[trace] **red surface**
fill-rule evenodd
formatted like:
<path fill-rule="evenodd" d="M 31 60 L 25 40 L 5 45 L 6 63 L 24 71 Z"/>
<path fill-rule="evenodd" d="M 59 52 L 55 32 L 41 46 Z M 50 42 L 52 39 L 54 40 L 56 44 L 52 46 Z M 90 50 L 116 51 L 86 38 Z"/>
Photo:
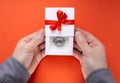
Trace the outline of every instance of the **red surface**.
<path fill-rule="evenodd" d="M 75 7 L 75 18 L 76 22 L 75 25 L 91 32 L 95 35 L 105 44 L 107 52 L 107 56 L 109 68 L 110 68 L 114 76 L 117 81 L 117 83 L 120 83 L 120 63 L 119 65 L 120 57 L 120 48 L 119 50 L 120 44 L 120 15 L 120 1 L 114 0 L 0 0 L 0 63 L 4 62 L 12 53 L 16 44 L 19 39 L 26 35 L 38 30 L 42 27 L 44 27 L 44 11 L 45 7 Z M 47 56 L 46 58 L 42 60 L 36 71 L 32 76 L 29 82 L 30 83 L 84 83 L 81 72 L 79 63 L 78 62 L 75 58 L 71 57 L 53 57 Z"/>

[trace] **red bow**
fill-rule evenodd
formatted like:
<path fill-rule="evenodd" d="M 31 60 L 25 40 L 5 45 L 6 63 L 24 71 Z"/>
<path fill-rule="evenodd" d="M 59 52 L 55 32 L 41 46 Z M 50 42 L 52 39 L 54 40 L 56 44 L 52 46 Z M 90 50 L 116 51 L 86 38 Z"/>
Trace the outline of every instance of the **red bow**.
<path fill-rule="evenodd" d="M 67 14 L 60 10 L 59 11 L 58 9 L 57 14 L 58 21 L 52 20 L 45 20 L 45 24 L 48 25 L 50 25 L 50 29 L 53 30 L 57 29 L 58 27 L 58 31 L 61 31 L 62 27 L 61 29 L 61 24 L 65 24 L 69 25 L 70 24 L 74 24 L 74 20 L 67 20 Z"/>

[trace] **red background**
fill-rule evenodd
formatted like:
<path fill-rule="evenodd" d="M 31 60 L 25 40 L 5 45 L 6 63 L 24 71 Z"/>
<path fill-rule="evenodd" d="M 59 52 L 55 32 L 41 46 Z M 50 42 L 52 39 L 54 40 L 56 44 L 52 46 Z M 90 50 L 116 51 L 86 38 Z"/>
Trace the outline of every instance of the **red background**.
<path fill-rule="evenodd" d="M 120 83 L 120 63 L 119 65 L 120 57 L 120 48 L 119 50 L 120 44 L 120 15 L 120 2 L 116 0 L 0 0 L 0 63 L 4 62 L 9 56 L 11 56 L 15 46 L 17 42 L 20 38 L 40 29 L 42 27 L 44 27 L 44 13 L 45 7 L 74 7 L 75 9 L 75 19 L 76 21 L 75 26 L 77 27 L 81 27 L 81 28 L 93 33 L 95 35 L 103 42 L 106 47 L 107 53 L 107 57 L 108 65 L 114 76 L 117 82 L 118 83 Z M 30 83 L 84 83 L 84 81 L 81 72 L 80 65 L 77 60 L 73 57 L 52 57 L 48 56 L 44 59 L 43 59 L 35 72 L 32 76 L 29 82 Z"/>

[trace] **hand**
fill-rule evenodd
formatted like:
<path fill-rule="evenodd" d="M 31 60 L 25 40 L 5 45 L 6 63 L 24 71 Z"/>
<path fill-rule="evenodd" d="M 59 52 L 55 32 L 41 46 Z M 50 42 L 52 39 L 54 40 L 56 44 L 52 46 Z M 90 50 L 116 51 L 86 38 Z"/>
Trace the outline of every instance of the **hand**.
<path fill-rule="evenodd" d="M 44 31 L 42 28 L 40 31 L 36 32 L 25 37 L 20 40 L 17 45 L 13 53 L 13 57 L 23 64 L 25 66 L 29 73 L 31 75 L 34 71 L 39 63 L 44 56 L 45 58 L 45 53 L 44 48 L 45 50 L 44 37 Z"/>
<path fill-rule="evenodd" d="M 76 29 L 75 34 L 75 42 L 77 43 L 74 43 L 74 49 L 75 47 L 74 52 L 75 57 L 79 60 L 81 64 L 81 68 L 83 75 L 84 78 L 86 79 L 89 74 L 93 71 L 97 69 L 103 68 L 107 68 L 106 57 L 105 48 L 103 44 L 96 38 L 90 33 L 80 29 Z"/>

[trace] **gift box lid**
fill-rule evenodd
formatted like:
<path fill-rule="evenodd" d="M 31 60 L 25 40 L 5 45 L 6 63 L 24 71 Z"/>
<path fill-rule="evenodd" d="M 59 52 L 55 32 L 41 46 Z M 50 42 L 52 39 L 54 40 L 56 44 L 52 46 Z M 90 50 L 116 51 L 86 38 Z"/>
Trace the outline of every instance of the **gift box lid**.
<path fill-rule="evenodd" d="M 45 29 L 46 36 L 74 36 L 74 24 L 67 25 L 65 24 L 61 24 L 61 26 L 62 30 L 60 31 L 57 30 L 59 29 L 53 30 L 52 31 L 49 27 L 51 26 L 49 25 L 45 25 L 45 27 L 46 31 Z M 56 13 L 59 9 L 60 10 L 66 13 L 68 18 L 66 19 L 70 20 L 74 20 L 74 8 L 53 8 L 49 7 L 51 8 L 45 8 L 45 20 L 56 20 L 57 22 L 58 19 Z"/>

